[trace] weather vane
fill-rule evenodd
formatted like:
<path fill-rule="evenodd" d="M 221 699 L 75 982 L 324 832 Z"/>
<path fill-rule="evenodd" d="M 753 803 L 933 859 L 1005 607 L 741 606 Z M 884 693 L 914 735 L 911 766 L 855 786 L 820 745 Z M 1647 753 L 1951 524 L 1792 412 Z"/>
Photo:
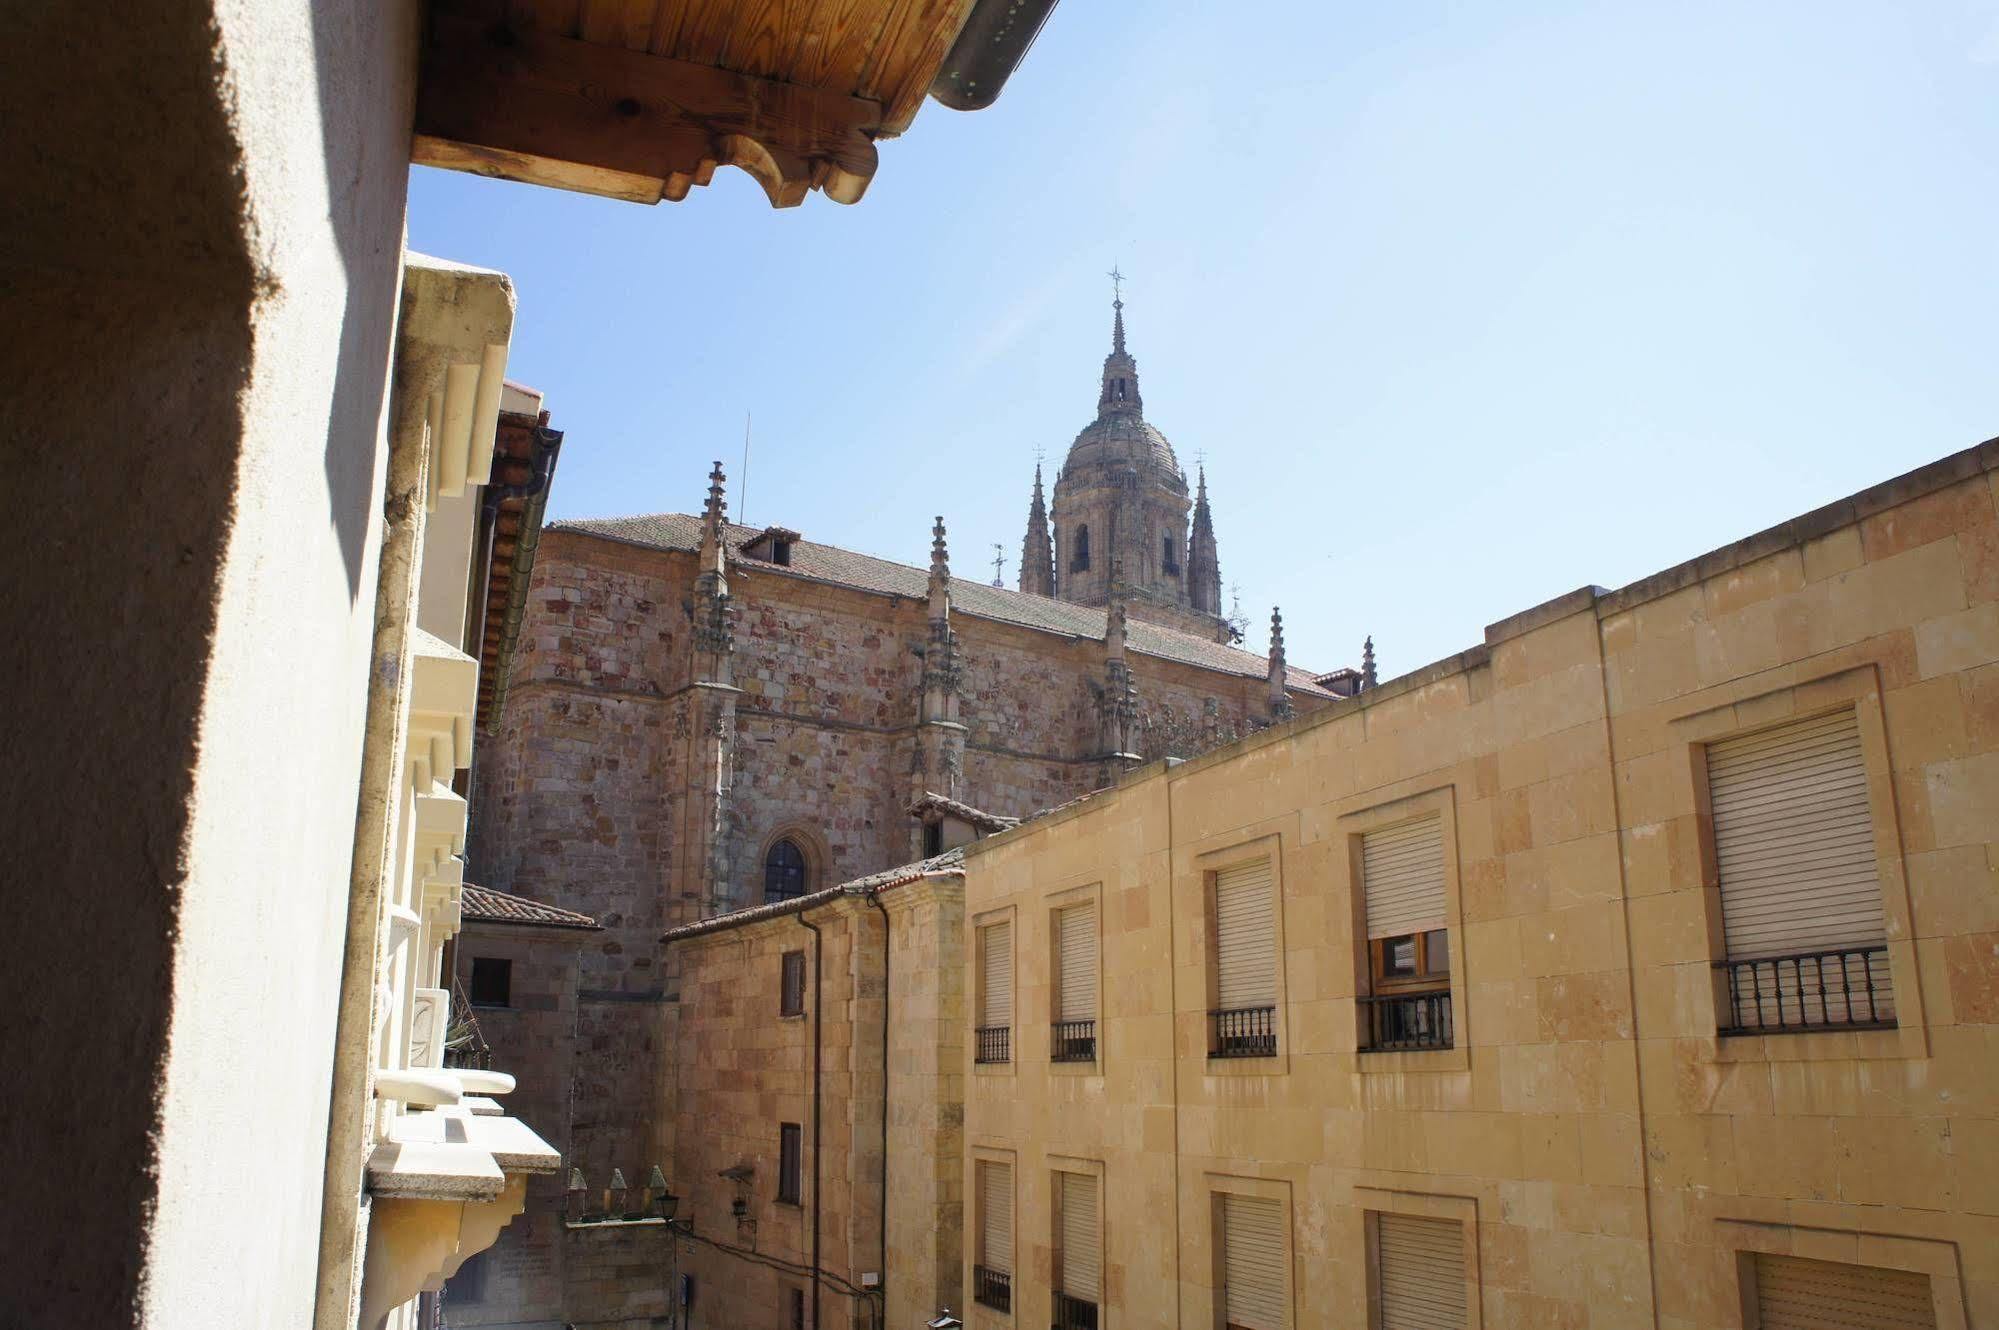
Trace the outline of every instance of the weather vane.
<path fill-rule="evenodd" d="M 1121 304 L 1121 284 L 1125 277 L 1115 264 L 1113 268 L 1107 275 L 1114 281 L 1114 301 Z"/>
<path fill-rule="evenodd" d="M 1004 545 L 995 542 L 992 547 L 995 552 L 993 559 L 994 575 L 992 585 L 997 588 L 1004 588 L 1003 574 L 1004 560 Z"/>

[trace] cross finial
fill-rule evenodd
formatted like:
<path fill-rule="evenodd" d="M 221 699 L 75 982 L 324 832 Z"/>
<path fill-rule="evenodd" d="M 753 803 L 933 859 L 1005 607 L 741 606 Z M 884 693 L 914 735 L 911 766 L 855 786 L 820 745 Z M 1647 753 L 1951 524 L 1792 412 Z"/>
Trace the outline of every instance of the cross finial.
<path fill-rule="evenodd" d="M 1114 282 L 1114 304 L 1121 305 L 1121 282 L 1126 279 L 1116 265 L 1107 274 Z"/>

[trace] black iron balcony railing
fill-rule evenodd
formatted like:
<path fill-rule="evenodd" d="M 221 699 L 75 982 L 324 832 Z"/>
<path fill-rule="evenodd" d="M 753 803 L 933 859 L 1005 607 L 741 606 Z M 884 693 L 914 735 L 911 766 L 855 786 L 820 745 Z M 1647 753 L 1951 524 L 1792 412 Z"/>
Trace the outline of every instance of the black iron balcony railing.
<path fill-rule="evenodd" d="M 975 1029 L 974 1062 L 981 1064 L 1002 1064 L 1010 1062 L 1010 1026 L 988 1026 Z"/>
<path fill-rule="evenodd" d="M 1096 1056 L 1095 1020 L 1054 1022 L 1051 1029 L 1051 1061 L 1068 1063 L 1093 1062 Z"/>
<path fill-rule="evenodd" d="M 1053 1294 L 1054 1300 L 1052 1330 L 1099 1330 L 1098 1304 L 1057 1291 Z"/>
<path fill-rule="evenodd" d="M 1274 1057 L 1277 1052 L 1274 1006 L 1210 1010 L 1210 1058 Z"/>
<path fill-rule="evenodd" d="M 1446 989 L 1410 994 L 1363 996 L 1358 998 L 1364 1021 L 1360 1052 L 1377 1052 L 1449 1049 L 1453 1044 L 1450 991 Z"/>
<path fill-rule="evenodd" d="M 1011 1280 L 1010 1273 L 974 1264 L 974 1299 L 980 1304 L 1002 1312 L 1011 1312 Z"/>
<path fill-rule="evenodd" d="M 1720 1036 L 1801 1033 L 1827 1029 L 1888 1029 L 1897 1027 L 1890 964 L 1886 946 L 1869 946 L 1715 962 L 1725 977 L 1727 1007 Z"/>

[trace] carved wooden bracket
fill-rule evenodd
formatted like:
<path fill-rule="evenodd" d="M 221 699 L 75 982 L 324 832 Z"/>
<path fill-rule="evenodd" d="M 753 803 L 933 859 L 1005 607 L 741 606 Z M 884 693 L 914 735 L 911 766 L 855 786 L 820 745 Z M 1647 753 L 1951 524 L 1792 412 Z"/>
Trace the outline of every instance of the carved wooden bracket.
<path fill-rule="evenodd" d="M 709 184 L 717 165 L 736 165 L 759 181 L 775 207 L 797 206 L 814 187 L 841 204 L 858 202 L 878 167 L 874 140 L 883 110 L 877 102 L 588 41 L 437 12 L 430 21 L 421 61 L 412 162 L 647 203 L 684 200 L 692 186 Z"/>

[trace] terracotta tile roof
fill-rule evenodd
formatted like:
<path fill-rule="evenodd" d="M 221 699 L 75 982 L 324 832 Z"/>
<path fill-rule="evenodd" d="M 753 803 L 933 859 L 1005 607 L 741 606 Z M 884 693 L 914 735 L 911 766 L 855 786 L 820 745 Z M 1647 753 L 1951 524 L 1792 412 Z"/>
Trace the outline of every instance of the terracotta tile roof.
<path fill-rule="evenodd" d="M 928 569 L 898 563 L 830 545 L 798 539 L 792 545 L 789 566 L 745 560 L 758 573 L 801 577 L 872 592 L 921 600 L 927 595 Z M 970 578 L 953 578 L 950 595 L 954 613 L 1090 640 L 1103 639 L 1107 611 L 989 585 Z M 1128 623 L 1128 648 L 1144 655 L 1242 677 L 1265 677 L 1269 662 L 1262 656 L 1133 617 Z M 692 551 L 699 548 L 700 517 L 686 514 L 662 514 L 618 518 L 563 521 L 551 524 L 550 530 L 571 531 L 654 549 Z M 1294 667 L 1287 670 L 1288 685 L 1293 691 L 1325 696 L 1312 671 Z M 734 549 L 763 534 L 764 529 L 730 525 L 728 540 Z"/>
<path fill-rule="evenodd" d="M 515 895 L 467 883 L 462 887 L 462 915 L 466 921 L 580 929 L 596 929 L 600 927 L 594 919 L 586 915 Z"/>

